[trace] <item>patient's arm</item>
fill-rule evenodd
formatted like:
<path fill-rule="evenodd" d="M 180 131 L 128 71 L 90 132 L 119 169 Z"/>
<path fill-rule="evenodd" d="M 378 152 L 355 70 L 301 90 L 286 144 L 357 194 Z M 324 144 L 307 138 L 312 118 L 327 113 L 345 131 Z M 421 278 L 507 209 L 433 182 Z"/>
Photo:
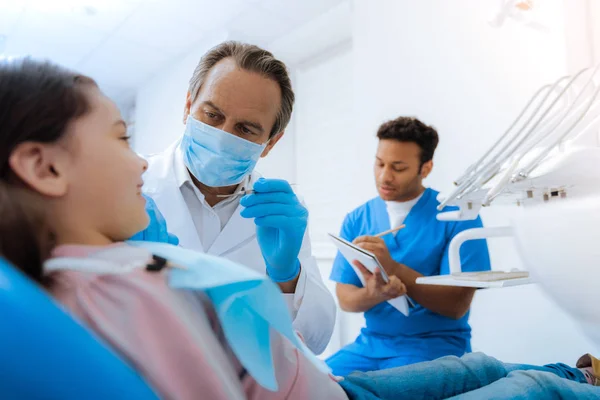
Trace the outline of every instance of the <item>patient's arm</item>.
<path fill-rule="evenodd" d="M 348 398 L 339 384 L 329 375 L 322 372 L 287 340 L 277 333 L 273 333 L 271 339 L 274 367 L 279 388 L 278 392 L 271 392 L 259 386 L 254 380 L 249 377 L 244 381 L 244 388 L 249 400 L 272 400 L 285 398 L 291 400 L 319 399 L 338 400 L 347 400 Z"/>

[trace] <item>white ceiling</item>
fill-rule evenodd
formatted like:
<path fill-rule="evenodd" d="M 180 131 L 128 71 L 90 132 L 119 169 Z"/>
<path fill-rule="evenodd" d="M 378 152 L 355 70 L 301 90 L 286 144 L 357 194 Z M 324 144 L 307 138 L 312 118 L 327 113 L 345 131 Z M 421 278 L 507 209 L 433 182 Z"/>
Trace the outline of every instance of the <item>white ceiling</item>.
<path fill-rule="evenodd" d="M 98 81 L 105 92 L 119 102 L 128 99 L 135 93 L 135 89 L 168 63 L 175 62 L 206 37 L 217 31 L 227 31 L 229 37 L 241 39 L 264 46 L 309 22 L 345 0 L 0 0 L 0 54 L 13 55 L 29 55 L 39 58 L 47 58 L 92 77 Z"/>

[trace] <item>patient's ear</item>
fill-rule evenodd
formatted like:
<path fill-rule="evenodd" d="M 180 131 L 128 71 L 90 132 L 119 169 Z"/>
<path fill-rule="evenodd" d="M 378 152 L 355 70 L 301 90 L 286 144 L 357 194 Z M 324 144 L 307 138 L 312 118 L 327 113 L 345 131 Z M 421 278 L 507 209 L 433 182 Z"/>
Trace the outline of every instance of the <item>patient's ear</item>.
<path fill-rule="evenodd" d="M 12 152 L 9 158 L 9 165 L 14 174 L 30 188 L 45 196 L 52 197 L 60 197 L 66 194 L 68 187 L 67 173 L 69 162 L 69 155 L 64 147 L 54 144 L 50 144 L 35 142 L 25 142 L 18 145 Z"/>

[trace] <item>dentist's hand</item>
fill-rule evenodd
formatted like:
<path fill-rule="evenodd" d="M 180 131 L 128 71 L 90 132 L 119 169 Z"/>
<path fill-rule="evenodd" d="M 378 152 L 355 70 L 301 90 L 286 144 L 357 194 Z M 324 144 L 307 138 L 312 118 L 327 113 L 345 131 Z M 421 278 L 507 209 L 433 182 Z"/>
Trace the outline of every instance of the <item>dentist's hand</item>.
<path fill-rule="evenodd" d="M 151 197 L 144 194 L 144 198 L 146 199 L 146 211 L 150 219 L 150 223 L 146 229 L 136 234 L 128 240 L 139 241 L 147 241 L 167 243 L 174 245 L 179 245 L 179 239 L 175 235 L 168 232 L 166 221 L 164 217 Z"/>
<path fill-rule="evenodd" d="M 257 239 L 267 266 L 267 273 L 274 282 L 286 282 L 294 280 L 300 272 L 300 263 L 298 258 L 308 221 L 308 211 L 299 201 L 289 184 L 285 180 L 265 179 L 260 178 L 254 185 L 254 193 L 246 196 L 241 199 L 240 203 L 244 208 L 240 215 L 245 218 L 254 218 L 257 226 Z"/>

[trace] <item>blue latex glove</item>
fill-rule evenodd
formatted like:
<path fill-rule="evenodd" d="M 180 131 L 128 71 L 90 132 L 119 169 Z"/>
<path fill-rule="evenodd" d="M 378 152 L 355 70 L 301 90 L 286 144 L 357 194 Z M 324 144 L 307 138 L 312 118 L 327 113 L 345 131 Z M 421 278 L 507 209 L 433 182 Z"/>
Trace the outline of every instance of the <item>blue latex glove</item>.
<path fill-rule="evenodd" d="M 179 241 L 178 237 L 168 232 L 166 221 L 164 217 L 151 197 L 144 194 L 146 201 L 146 212 L 148 213 L 150 220 L 148 227 L 144 230 L 134 235 L 130 240 L 141 241 L 147 241 L 167 243 L 174 245 L 178 245 Z"/>
<path fill-rule="evenodd" d="M 297 276 L 300 270 L 300 264 L 298 257 L 301 247 L 308 220 L 308 211 L 299 201 L 288 182 L 283 180 L 267 179 L 260 178 L 254 185 L 254 193 L 246 196 L 241 199 L 240 203 L 244 208 L 240 215 L 245 218 L 254 218 L 257 229 L 257 237 L 267 268 L 267 273 L 274 282 L 284 282 L 292 280 Z"/>

